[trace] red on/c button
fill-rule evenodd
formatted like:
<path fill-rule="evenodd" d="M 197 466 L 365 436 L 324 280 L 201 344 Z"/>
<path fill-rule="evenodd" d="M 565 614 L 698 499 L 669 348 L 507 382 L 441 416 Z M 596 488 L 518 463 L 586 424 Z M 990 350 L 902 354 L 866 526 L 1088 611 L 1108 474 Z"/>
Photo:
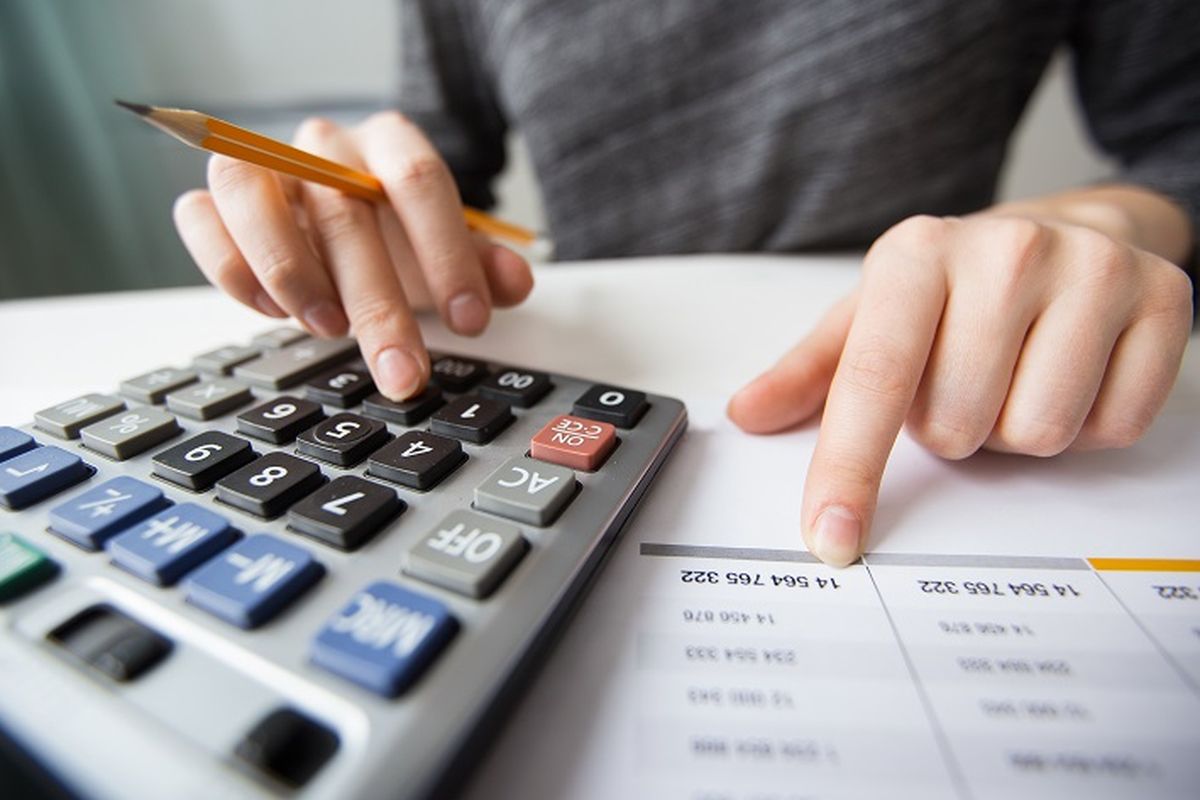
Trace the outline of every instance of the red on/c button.
<path fill-rule="evenodd" d="M 616 444 L 616 428 L 611 424 L 569 415 L 560 415 L 553 419 L 531 439 L 530 455 L 535 458 L 575 469 L 586 471 L 596 470 Z"/>

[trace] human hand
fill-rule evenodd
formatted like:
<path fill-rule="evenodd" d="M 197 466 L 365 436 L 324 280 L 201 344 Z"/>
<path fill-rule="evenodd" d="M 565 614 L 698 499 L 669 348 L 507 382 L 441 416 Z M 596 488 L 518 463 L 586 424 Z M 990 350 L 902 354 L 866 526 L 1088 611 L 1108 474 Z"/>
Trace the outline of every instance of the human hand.
<path fill-rule="evenodd" d="M 532 287 L 532 272 L 523 257 L 466 229 L 460 199 L 450 170 L 417 127 L 396 112 L 378 113 L 350 130 L 323 119 L 308 119 L 297 129 L 295 146 L 379 177 L 390 203 L 372 204 L 337 191 L 221 155 L 210 158 L 207 188 L 184 193 L 175 203 L 174 220 L 184 244 L 208 280 L 244 304 L 272 317 L 292 316 L 313 335 L 338 336 L 352 328 L 380 392 L 398 401 L 417 393 L 429 378 L 430 364 L 413 311 L 435 307 L 453 332 L 473 336 L 486 328 L 492 307 L 511 306 L 525 299 Z"/>
<path fill-rule="evenodd" d="M 847 565 L 864 550 L 886 461 L 902 424 L 919 443 L 943 458 L 962 459 L 981 448 L 1046 457 L 1065 451 L 1128 446 L 1142 436 L 1162 406 L 1174 382 L 1192 323 L 1191 283 L 1183 271 L 1171 262 L 1086 226 L 1048 217 L 983 214 L 965 218 L 914 217 L 898 224 L 877 240 L 865 257 L 860 287 L 830 310 L 811 333 L 772 368 L 739 391 L 729 403 L 729 417 L 747 432 L 770 433 L 792 427 L 824 408 L 818 441 L 806 480 L 801 523 L 807 548 L 829 564 Z"/>

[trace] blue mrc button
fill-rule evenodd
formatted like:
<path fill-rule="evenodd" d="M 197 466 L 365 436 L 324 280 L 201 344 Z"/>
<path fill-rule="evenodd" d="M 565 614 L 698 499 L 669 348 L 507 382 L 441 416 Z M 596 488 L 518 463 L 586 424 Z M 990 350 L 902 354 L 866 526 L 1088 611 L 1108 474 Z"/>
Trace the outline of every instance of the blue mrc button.
<path fill-rule="evenodd" d="M 121 476 L 105 482 L 53 508 L 50 513 L 50 530 L 89 550 L 100 549 L 110 537 L 169 504 L 160 489 L 132 478 Z"/>
<path fill-rule="evenodd" d="M 263 533 L 248 537 L 198 569 L 184 583 L 188 601 L 222 619 L 243 628 L 253 628 L 271 619 L 319 579 L 326 570 L 306 550 L 288 543 L 272 535 Z"/>
<path fill-rule="evenodd" d="M 316 665 L 381 695 L 395 697 L 411 685 L 447 644 L 458 629 L 458 623 L 442 603 L 394 584 L 381 581 L 369 585 L 353 597 L 349 604 L 321 630 L 314 642 L 310 658 Z"/>
<path fill-rule="evenodd" d="M 149 582 L 164 586 L 173 584 L 184 575 L 235 541 L 238 535 L 225 518 L 195 504 L 184 503 L 161 512 L 111 539 L 107 546 L 114 563 Z"/>
<path fill-rule="evenodd" d="M 55 446 L 45 446 L 33 448 L 0 463 L 0 504 L 15 510 L 22 509 L 87 478 L 93 473 L 92 468 L 75 455 Z"/>

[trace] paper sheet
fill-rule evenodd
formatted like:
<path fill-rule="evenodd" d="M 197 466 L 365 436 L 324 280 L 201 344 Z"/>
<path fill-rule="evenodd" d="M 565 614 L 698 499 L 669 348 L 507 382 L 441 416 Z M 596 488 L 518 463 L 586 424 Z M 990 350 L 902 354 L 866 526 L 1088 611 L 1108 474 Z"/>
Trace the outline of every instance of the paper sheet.
<path fill-rule="evenodd" d="M 1200 534 L 1200 430 L 1192 413 L 1166 411 L 1142 445 L 1127 451 L 1069 456 L 1047 461 L 985 454 L 959 464 L 942 462 L 901 437 L 891 461 L 866 562 L 839 571 L 817 564 L 801 547 L 797 525 L 804 472 L 815 441 L 815 429 L 777 437 L 745 437 L 724 421 L 718 402 L 690 403 L 691 428 L 628 530 L 600 580 L 471 786 L 474 797 L 677 798 L 696 800 L 862 797 L 1200 797 Z"/>

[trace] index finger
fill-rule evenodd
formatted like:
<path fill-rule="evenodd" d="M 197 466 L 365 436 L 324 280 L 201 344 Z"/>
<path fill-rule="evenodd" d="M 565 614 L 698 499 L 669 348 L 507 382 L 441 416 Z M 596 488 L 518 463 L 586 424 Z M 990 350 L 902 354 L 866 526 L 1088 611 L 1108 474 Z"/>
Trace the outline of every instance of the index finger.
<path fill-rule="evenodd" d="M 947 293 L 943 270 L 926 249 L 888 246 L 882 239 L 866 257 L 861 298 L 829 391 L 818 440 L 805 484 L 802 523 L 807 548 L 827 563 L 845 566 L 860 555 L 875 507 L 885 464 L 914 398 L 938 328 Z"/>

